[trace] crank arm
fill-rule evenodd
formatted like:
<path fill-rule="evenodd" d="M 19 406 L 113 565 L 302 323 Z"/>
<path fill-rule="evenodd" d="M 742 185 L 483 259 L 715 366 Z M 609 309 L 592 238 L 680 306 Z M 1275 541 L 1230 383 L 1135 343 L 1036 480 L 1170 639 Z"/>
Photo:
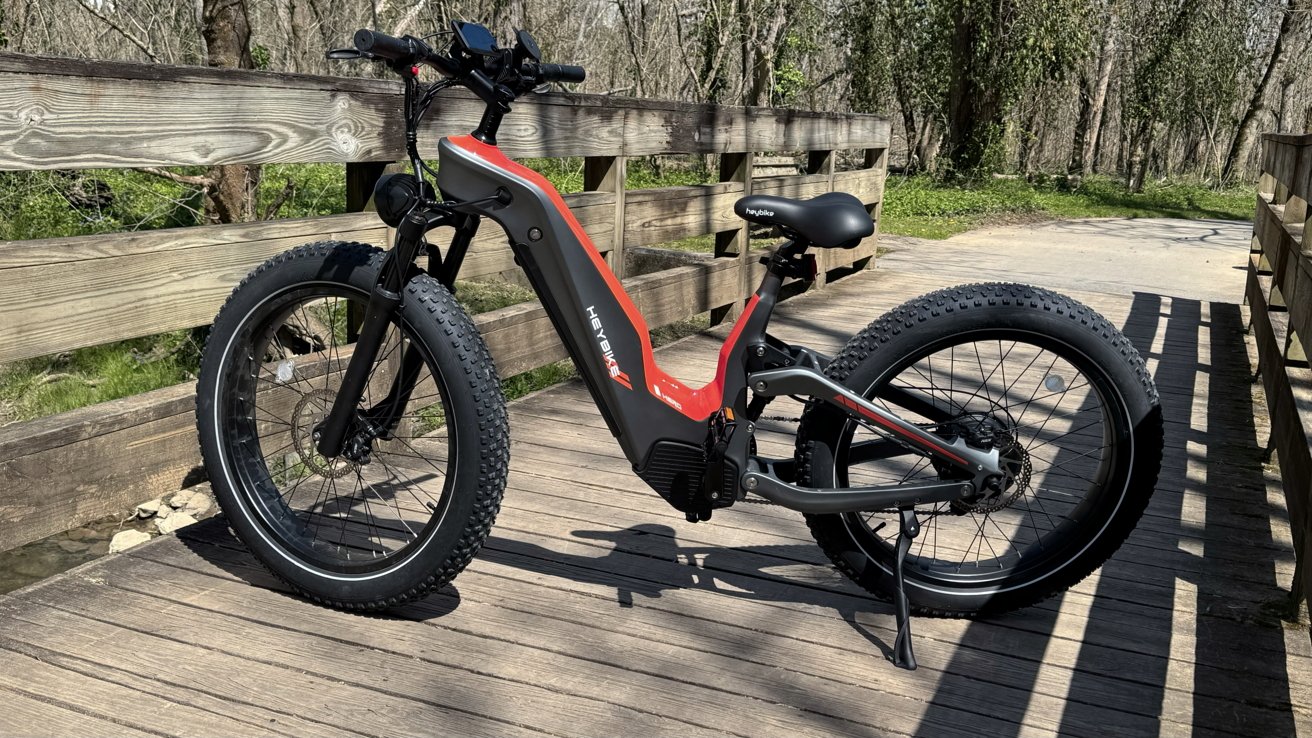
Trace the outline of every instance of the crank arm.
<path fill-rule="evenodd" d="M 787 367 L 751 373 L 748 378 L 749 385 L 756 394 L 768 396 L 789 395 L 806 395 L 821 399 L 842 409 L 851 417 L 872 422 L 885 432 L 937 459 L 952 465 L 974 480 L 982 480 L 985 476 L 1002 474 L 996 450 L 985 452 L 969 447 L 960 437 L 951 443 L 877 406 L 817 371 L 804 367 Z"/>
<path fill-rule="evenodd" d="M 886 485 L 829 489 L 802 487 L 780 480 L 768 463 L 763 471 L 755 458 L 749 464 L 749 470 L 742 476 L 741 485 L 745 489 L 784 507 L 804 513 L 827 514 L 867 511 L 953 501 L 972 494 L 976 488 L 968 481 L 935 481 Z"/>

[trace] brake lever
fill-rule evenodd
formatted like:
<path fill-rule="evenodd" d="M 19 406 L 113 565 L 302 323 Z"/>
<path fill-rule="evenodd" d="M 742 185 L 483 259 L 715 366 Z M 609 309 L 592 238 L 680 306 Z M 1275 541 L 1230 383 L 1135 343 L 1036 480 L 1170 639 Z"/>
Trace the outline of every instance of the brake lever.
<path fill-rule="evenodd" d="M 372 58 L 373 56 L 354 48 L 340 48 L 338 49 L 332 49 L 326 52 L 325 58 L 329 60 L 351 60 Z"/>

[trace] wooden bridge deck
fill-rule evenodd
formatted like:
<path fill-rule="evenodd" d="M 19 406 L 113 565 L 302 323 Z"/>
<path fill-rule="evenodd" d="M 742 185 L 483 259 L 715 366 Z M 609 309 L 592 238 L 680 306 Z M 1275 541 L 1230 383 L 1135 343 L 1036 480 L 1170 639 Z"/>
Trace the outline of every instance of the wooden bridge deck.
<path fill-rule="evenodd" d="M 1138 530 L 1104 569 L 1061 597 L 1027 611 L 984 622 L 917 619 L 918 672 L 896 670 L 885 658 L 894 635 L 891 607 L 866 597 L 826 565 L 798 516 L 770 506 L 740 505 L 691 526 L 633 477 L 579 384 L 570 383 L 512 406 L 513 463 L 504 508 L 486 548 L 453 587 L 385 618 L 342 614 L 286 596 L 215 519 L 0 599 L 0 734 L 157 735 L 866 735 L 1293 735 L 1312 726 L 1312 649 L 1306 632 L 1284 628 L 1273 610 L 1290 578 L 1293 558 L 1280 490 L 1264 477 L 1253 416 L 1241 309 L 1237 304 L 1142 292 L 1130 294 L 1075 293 L 1123 327 L 1152 361 L 1168 420 L 1167 451 L 1159 489 Z M 832 350 L 875 314 L 915 294 L 961 279 L 914 275 L 883 267 L 788 303 L 780 309 L 779 334 Z M 697 336 L 660 351 L 662 366 L 687 379 L 709 374 L 714 340 Z"/>

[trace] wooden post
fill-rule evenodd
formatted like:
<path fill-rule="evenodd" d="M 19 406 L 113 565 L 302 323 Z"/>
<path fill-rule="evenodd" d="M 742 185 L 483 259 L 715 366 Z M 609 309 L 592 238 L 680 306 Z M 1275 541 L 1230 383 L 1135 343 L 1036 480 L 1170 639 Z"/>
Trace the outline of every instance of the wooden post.
<path fill-rule="evenodd" d="M 832 192 L 834 188 L 835 160 L 835 152 L 831 150 L 808 151 L 806 169 L 805 174 L 813 174 L 828 175 L 828 182 L 826 190 Z M 822 289 L 826 284 L 830 261 L 835 255 L 833 249 L 817 249 L 812 252 L 817 260 L 817 276 L 811 289 Z"/>
<path fill-rule="evenodd" d="M 584 189 L 590 191 L 609 192 L 615 195 L 613 238 L 607 256 L 607 260 L 616 276 L 623 279 L 625 271 L 624 238 L 626 158 L 622 156 L 585 157 L 584 168 Z"/>
<path fill-rule="evenodd" d="M 365 210 L 377 182 L 384 172 L 389 162 L 351 162 L 346 164 L 346 212 L 359 212 Z"/>
<path fill-rule="evenodd" d="M 346 185 L 346 212 L 360 212 L 365 210 L 372 198 L 374 187 L 383 174 L 389 162 L 348 162 L 345 167 Z M 364 305 L 356 302 L 348 302 L 347 309 L 346 341 L 353 344 L 358 337 L 359 327 L 363 324 L 364 314 Z M 384 249 L 389 248 L 390 244 L 377 244 Z"/>
<path fill-rule="evenodd" d="M 874 169 L 878 171 L 881 177 L 886 177 L 888 148 L 871 148 L 865 150 L 864 165 L 865 169 Z M 881 189 L 879 201 L 866 207 L 875 223 L 875 231 L 871 238 L 879 238 L 879 222 L 881 217 L 884 195 Z M 867 268 L 876 261 L 877 255 L 872 255 L 853 263 L 853 268 L 858 270 Z"/>
<path fill-rule="evenodd" d="M 741 220 L 736 228 L 715 233 L 715 257 L 737 257 L 740 283 L 737 298 L 732 304 L 713 308 L 710 314 L 710 325 L 716 325 L 736 318 L 739 314 L 744 301 L 751 290 L 749 261 L 750 257 L 750 224 Z M 739 182 L 743 184 L 742 197 L 752 194 L 753 152 L 740 153 L 725 153 L 720 156 L 719 175 L 722 182 Z"/>

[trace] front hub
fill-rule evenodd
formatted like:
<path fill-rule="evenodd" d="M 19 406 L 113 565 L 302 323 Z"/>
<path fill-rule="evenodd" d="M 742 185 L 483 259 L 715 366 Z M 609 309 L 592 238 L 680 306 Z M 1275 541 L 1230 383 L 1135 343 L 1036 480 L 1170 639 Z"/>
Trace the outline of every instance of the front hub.
<path fill-rule="evenodd" d="M 319 435 L 318 428 L 325 420 L 334 400 L 335 393 L 327 389 L 317 389 L 304 394 L 294 408 L 292 418 L 292 434 L 293 446 L 301 462 L 314 473 L 326 478 L 340 478 L 352 473 L 359 465 L 368 461 L 368 443 L 364 444 L 365 452 L 360 455 L 358 447 L 358 434 L 351 434 L 344 445 L 342 455 L 331 459 L 324 456 L 317 449 Z M 349 450 L 355 451 L 353 456 Z"/>

